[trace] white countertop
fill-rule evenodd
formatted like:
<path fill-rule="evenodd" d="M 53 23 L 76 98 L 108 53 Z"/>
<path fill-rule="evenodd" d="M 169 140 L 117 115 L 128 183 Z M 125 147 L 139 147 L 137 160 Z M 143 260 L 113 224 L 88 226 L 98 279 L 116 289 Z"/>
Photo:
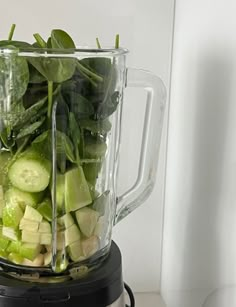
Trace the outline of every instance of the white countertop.
<path fill-rule="evenodd" d="M 136 307 L 166 307 L 166 306 L 160 296 L 161 295 L 159 295 L 155 293 L 135 293 Z"/>

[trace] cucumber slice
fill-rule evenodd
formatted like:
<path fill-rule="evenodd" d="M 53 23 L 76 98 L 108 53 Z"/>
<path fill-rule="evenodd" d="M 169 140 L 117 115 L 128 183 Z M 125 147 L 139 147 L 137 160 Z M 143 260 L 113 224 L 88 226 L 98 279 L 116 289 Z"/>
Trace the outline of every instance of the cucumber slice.
<path fill-rule="evenodd" d="M 30 243 L 34 243 L 39 244 L 40 242 L 40 233 L 38 232 L 32 232 L 25 230 L 23 230 L 22 233 L 22 242 Z"/>
<path fill-rule="evenodd" d="M 26 230 L 32 232 L 37 232 L 39 228 L 39 222 L 34 221 L 27 219 L 26 219 L 23 217 L 20 222 L 19 229 L 22 230 Z"/>
<path fill-rule="evenodd" d="M 18 241 L 20 236 L 20 232 L 17 230 L 13 228 L 9 227 L 3 226 L 2 231 L 2 235 L 7 238 L 14 241 Z"/>
<path fill-rule="evenodd" d="M 21 220 L 23 216 L 23 212 L 21 208 L 18 204 L 14 203 L 14 204 L 7 205 L 3 208 L 3 212 L 2 217 L 3 225 L 9 227 L 16 228 L 19 226 L 20 220 Z"/>
<path fill-rule="evenodd" d="M 8 189 L 5 194 L 5 201 L 7 205 L 10 204 L 19 204 L 21 207 L 23 211 L 27 205 L 29 206 L 36 207 L 37 203 L 40 201 L 41 201 L 43 194 L 41 193 L 28 193 L 20 190 L 14 187 Z"/>
<path fill-rule="evenodd" d="M 22 257 L 30 260 L 33 261 L 38 255 L 40 253 L 41 247 L 39 244 L 31 243 L 23 243 L 20 248 L 19 253 Z"/>
<path fill-rule="evenodd" d="M 89 257 L 93 255 L 94 253 L 98 251 L 99 247 L 99 240 L 97 236 L 93 236 L 85 240 L 82 240 L 81 244 L 82 248 L 83 254 L 85 257 Z"/>
<path fill-rule="evenodd" d="M 73 243 L 68 246 L 68 252 L 70 257 L 72 261 L 78 261 L 83 260 L 83 253 L 81 245 L 81 242 L 79 241 L 77 241 Z"/>
<path fill-rule="evenodd" d="M 26 219 L 40 223 L 42 222 L 43 218 L 43 216 L 35 209 L 29 206 L 26 206 L 25 212 L 24 214 L 24 218 Z"/>
<path fill-rule="evenodd" d="M 14 253 L 10 253 L 8 256 L 8 260 L 16 264 L 22 264 L 24 260 L 24 258 L 18 254 Z"/>
<path fill-rule="evenodd" d="M 49 222 L 45 221 L 42 221 L 39 225 L 39 233 L 47 233 L 51 234 L 51 224 L 50 226 Z"/>
<path fill-rule="evenodd" d="M 8 254 L 9 253 L 14 253 L 19 254 L 20 249 L 22 242 L 20 241 L 13 241 L 11 242 L 10 243 L 7 249 Z"/>
<path fill-rule="evenodd" d="M 52 205 L 51 200 L 47 198 L 43 202 L 38 205 L 37 210 L 44 218 L 50 222 L 52 221 Z"/>
<path fill-rule="evenodd" d="M 2 218 L 3 209 L 5 205 L 4 196 L 3 188 L 0 184 L 0 218 Z"/>
<path fill-rule="evenodd" d="M 74 223 L 72 226 L 65 230 L 65 246 L 68 246 L 74 242 L 80 240 L 80 232 L 78 228 Z"/>
<path fill-rule="evenodd" d="M 73 225 L 74 223 L 74 221 L 70 213 L 68 213 L 57 219 L 59 225 L 64 227 L 66 229 Z"/>
<path fill-rule="evenodd" d="M 76 212 L 76 217 L 79 227 L 81 231 L 86 237 L 90 237 L 92 235 L 96 225 L 99 217 L 99 213 L 96 211 L 92 209 L 88 208 L 83 208 L 77 211 Z"/>
<path fill-rule="evenodd" d="M 82 167 L 72 169 L 65 174 L 65 206 L 66 212 L 75 211 L 91 203 L 92 201 L 88 185 L 85 178 Z"/>
<path fill-rule="evenodd" d="M 50 176 L 50 164 L 48 160 L 44 159 L 38 155 L 35 154 L 34 156 L 26 155 L 19 158 L 13 163 L 9 170 L 8 175 L 12 185 L 21 190 L 27 192 L 40 192 L 45 190 L 49 184 Z"/>

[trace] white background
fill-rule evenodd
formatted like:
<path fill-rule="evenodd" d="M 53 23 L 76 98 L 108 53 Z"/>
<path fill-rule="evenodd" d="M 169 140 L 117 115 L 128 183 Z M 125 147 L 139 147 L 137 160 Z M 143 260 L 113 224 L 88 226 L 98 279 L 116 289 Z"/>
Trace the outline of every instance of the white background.
<path fill-rule="evenodd" d="M 42 36 L 48 37 L 51 28 L 63 28 L 70 33 L 78 45 L 94 45 L 95 37 L 99 37 L 102 45 L 113 45 L 115 34 L 120 33 L 122 46 L 127 47 L 131 51 L 128 62 L 132 66 L 148 69 L 159 75 L 168 87 L 173 13 L 173 0 L 121 0 L 117 1 L 109 0 L 102 0 L 98 1 L 92 0 L 59 0 L 55 1 L 49 0 L 34 1 L 26 0 L 9 0 L 1 2 L 0 19 L 0 39 L 6 39 L 11 22 L 17 24 L 15 39 L 33 41 L 32 34 L 39 31 Z M 125 278 L 136 291 L 157 291 L 159 287 L 159 279 L 161 252 L 160 248 L 161 238 L 162 201 L 163 183 L 165 142 L 163 142 L 158 181 L 151 198 L 138 210 L 125 220 L 115 227 L 114 236 L 122 251 L 123 257 Z M 137 162 L 140 137 L 143 111 L 142 107 L 145 97 L 144 92 L 138 91 L 135 95 L 134 90 L 127 90 L 125 101 L 125 123 L 126 127 L 123 139 L 121 175 L 122 180 L 120 186 L 121 191 L 130 186 L 136 175 Z"/>
<path fill-rule="evenodd" d="M 235 13 L 236 9 L 236 2 L 232 0 L 177 0 L 174 46 L 172 85 L 170 111 L 169 148 L 168 154 L 164 240 L 162 287 L 163 293 L 168 307 L 231 307 L 236 306 L 236 154 L 236 140 L 235 136 L 236 126 L 236 37 L 235 33 L 236 25 Z M 204 301 L 211 292 L 210 297 Z"/>

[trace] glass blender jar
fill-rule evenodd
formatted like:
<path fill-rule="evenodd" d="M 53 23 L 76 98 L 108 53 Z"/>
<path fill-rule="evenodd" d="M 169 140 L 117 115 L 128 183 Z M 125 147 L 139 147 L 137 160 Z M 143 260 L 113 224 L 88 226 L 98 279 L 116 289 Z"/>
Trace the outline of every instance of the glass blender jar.
<path fill-rule="evenodd" d="M 150 72 L 126 67 L 127 50 L 122 48 L 114 49 L 76 49 L 72 50 L 33 48 L 25 48 L 19 45 L 19 49 L 6 46 L 0 50 L 0 216 L 1 220 L 0 233 L 0 266 L 4 274 L 29 281 L 63 281 L 80 277 L 100 266 L 109 255 L 112 239 L 112 227 L 136 208 L 149 196 L 154 185 L 158 158 L 166 94 L 165 88 L 161 80 Z M 122 118 L 122 105 L 125 86 L 140 87 L 147 90 L 147 97 L 140 158 L 137 180 L 130 189 L 122 195 L 118 195 L 116 191 Z"/>

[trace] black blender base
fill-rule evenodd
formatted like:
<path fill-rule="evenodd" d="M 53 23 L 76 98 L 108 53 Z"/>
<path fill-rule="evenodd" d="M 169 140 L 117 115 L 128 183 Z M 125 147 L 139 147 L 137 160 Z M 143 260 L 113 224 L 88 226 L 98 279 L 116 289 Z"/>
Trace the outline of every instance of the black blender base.
<path fill-rule="evenodd" d="M 123 296 L 124 289 L 122 275 L 122 264 L 120 251 L 116 244 L 112 242 L 110 254 L 101 266 L 96 270 L 89 273 L 88 276 L 81 279 L 59 283 L 51 283 L 45 284 L 21 281 L 7 276 L 0 275 L 0 307 L 67 307 L 105 307 L 109 306 L 113 307 L 124 307 Z"/>

